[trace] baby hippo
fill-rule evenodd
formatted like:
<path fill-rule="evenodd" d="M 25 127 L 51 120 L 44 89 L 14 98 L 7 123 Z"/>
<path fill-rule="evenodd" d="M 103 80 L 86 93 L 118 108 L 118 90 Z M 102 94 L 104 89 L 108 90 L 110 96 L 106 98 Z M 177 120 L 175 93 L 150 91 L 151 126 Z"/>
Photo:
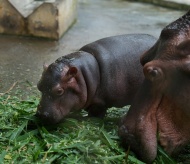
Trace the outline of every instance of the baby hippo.
<path fill-rule="evenodd" d="M 122 107 L 131 103 L 134 97 L 134 96 L 144 79 L 143 70 L 140 61 L 140 55 L 146 52 L 157 40 L 152 36 L 144 34 L 130 34 L 128 35 L 123 35 L 110 37 L 99 40 L 89 44 L 83 47 L 78 51 L 59 58 L 55 62 L 48 66 L 45 66 L 41 79 L 38 84 L 38 88 L 42 94 L 41 100 L 38 106 L 37 115 L 44 123 L 53 124 L 60 122 L 70 111 L 75 111 L 85 109 L 88 113 L 89 116 L 104 117 L 106 113 L 106 109 L 112 107 Z"/>

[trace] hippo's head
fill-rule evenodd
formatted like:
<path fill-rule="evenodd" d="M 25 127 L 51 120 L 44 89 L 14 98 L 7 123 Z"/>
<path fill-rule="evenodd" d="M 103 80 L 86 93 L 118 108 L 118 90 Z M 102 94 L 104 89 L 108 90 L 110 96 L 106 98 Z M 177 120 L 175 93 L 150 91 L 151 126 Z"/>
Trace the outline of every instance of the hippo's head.
<path fill-rule="evenodd" d="M 86 92 L 85 87 L 82 86 L 83 82 L 84 83 L 82 78 L 81 73 L 76 67 L 72 66 L 72 59 L 69 59 L 65 57 L 62 57 L 58 59 L 53 64 L 44 67 L 44 71 L 42 75 L 41 79 L 38 84 L 38 89 L 41 91 L 42 95 L 37 111 L 37 116 L 41 119 L 43 123 L 48 124 L 52 124 L 57 123 L 61 120 L 71 111 L 81 109 L 84 105 L 86 101 Z"/>
<path fill-rule="evenodd" d="M 149 163 L 153 161 L 157 154 L 157 141 L 169 155 L 175 155 L 186 145 L 190 142 L 190 68 L 190 10 L 187 14 L 165 27 L 162 31 L 159 39 L 157 42 L 149 51 L 142 55 L 141 60 L 145 77 L 145 79 L 141 87 L 136 96 L 136 98 L 127 115 L 123 118 L 119 133 L 124 144 L 131 146 L 131 149 L 135 151 L 143 161 Z"/>

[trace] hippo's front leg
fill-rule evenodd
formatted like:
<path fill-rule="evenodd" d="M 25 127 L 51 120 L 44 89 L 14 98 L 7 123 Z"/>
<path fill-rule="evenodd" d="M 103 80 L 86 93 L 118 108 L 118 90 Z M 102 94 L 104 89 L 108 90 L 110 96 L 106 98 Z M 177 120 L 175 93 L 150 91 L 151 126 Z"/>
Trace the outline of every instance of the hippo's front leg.
<path fill-rule="evenodd" d="M 101 105 L 93 105 L 93 104 L 87 108 L 86 111 L 88 112 L 88 116 L 91 117 L 93 117 L 104 118 L 106 114 L 107 108 Z"/>
<path fill-rule="evenodd" d="M 152 95 L 150 91 L 150 86 L 151 84 L 147 81 L 145 81 L 137 94 L 133 104 L 132 105 L 129 111 L 126 116 L 124 116 L 119 129 L 119 135 L 122 139 L 122 143 L 126 146 L 130 146 L 133 151 L 144 161 L 147 163 L 151 163 L 155 158 L 157 154 L 157 125 L 156 114 L 157 106 L 160 105 L 156 103 L 157 98 L 152 99 Z M 135 100 L 140 100 L 139 102 L 135 101 Z M 146 92 L 146 97 L 144 96 L 145 94 Z"/>

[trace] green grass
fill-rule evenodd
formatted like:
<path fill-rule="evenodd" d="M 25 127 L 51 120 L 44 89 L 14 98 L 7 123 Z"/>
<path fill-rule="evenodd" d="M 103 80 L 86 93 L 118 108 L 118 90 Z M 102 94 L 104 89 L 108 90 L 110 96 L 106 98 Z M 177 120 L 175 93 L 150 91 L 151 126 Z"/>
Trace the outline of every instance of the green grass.
<path fill-rule="evenodd" d="M 120 144 L 117 132 L 119 118 L 127 111 L 127 107 L 120 109 L 113 108 L 109 109 L 107 117 L 105 119 L 91 118 L 87 117 L 87 113 L 83 111 L 76 114 L 72 114 L 61 123 L 55 126 L 40 126 L 39 122 L 35 116 L 36 108 L 40 97 L 35 95 L 23 100 L 22 98 L 6 93 L 8 94 L 0 95 L 0 163 L 43 163 L 84 164 L 96 164 L 94 163 L 103 164 L 124 164 L 126 163 L 133 164 L 131 163 L 144 164 L 137 159 L 131 151 L 124 150 Z M 158 156 L 154 163 L 175 163 L 175 161 L 168 156 L 159 147 L 158 152 Z"/>

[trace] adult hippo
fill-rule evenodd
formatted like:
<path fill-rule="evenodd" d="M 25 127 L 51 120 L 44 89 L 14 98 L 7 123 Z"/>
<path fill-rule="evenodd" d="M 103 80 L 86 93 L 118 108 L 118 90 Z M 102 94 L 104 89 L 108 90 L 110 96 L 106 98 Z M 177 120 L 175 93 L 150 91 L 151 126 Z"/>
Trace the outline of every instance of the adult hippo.
<path fill-rule="evenodd" d="M 92 116 L 103 117 L 106 113 L 106 109 L 110 107 L 121 107 L 131 103 L 134 96 L 138 88 L 144 79 L 143 70 L 140 61 L 140 55 L 149 49 L 157 40 L 152 36 L 144 34 L 131 34 L 129 35 L 123 35 L 105 38 L 89 44 L 83 47 L 78 51 L 62 57 L 58 59 L 53 63 L 44 69 L 41 79 L 38 84 L 38 88 L 42 94 L 41 100 L 38 106 L 37 115 L 42 119 L 44 123 L 57 123 L 65 117 L 69 112 L 83 109 L 87 110 L 89 115 Z"/>
<path fill-rule="evenodd" d="M 141 56 L 141 62 L 144 71 L 145 79 L 139 90 L 127 115 L 123 119 L 119 130 L 119 134 L 124 144 L 130 145 L 131 149 L 137 153 L 141 159 L 147 163 L 151 163 L 155 158 L 157 154 L 157 140 L 168 154 L 174 156 L 186 145 L 190 142 L 190 11 L 183 16 L 167 26 L 162 31 L 160 37 L 153 47 Z"/>

